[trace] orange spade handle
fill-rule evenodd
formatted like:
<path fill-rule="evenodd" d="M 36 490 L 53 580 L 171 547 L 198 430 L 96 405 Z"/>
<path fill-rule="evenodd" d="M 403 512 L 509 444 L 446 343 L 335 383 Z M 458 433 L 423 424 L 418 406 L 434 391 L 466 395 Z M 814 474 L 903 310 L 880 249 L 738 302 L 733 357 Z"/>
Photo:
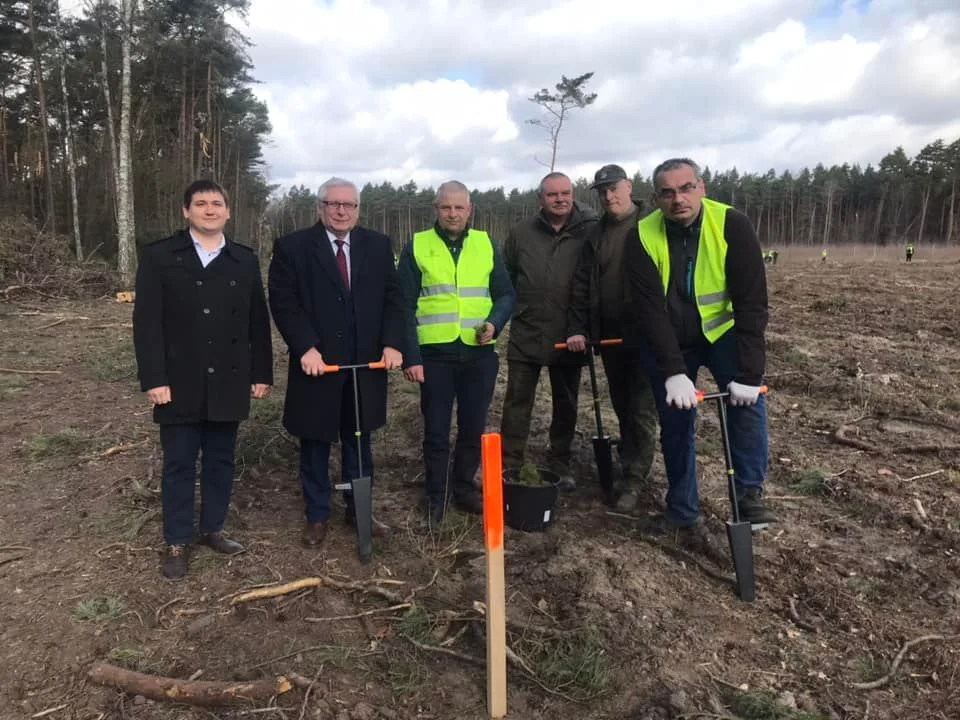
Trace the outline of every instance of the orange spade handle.
<path fill-rule="evenodd" d="M 588 341 L 586 345 L 613 346 L 623 344 L 623 338 L 615 338 L 613 339 L 603 339 L 598 342 L 594 341 Z M 567 342 L 555 343 L 553 347 L 558 350 L 567 349 Z"/>
<path fill-rule="evenodd" d="M 339 370 L 355 369 L 359 369 L 363 368 L 368 369 L 385 369 L 385 363 L 382 361 L 368 363 L 355 365 L 326 365 L 324 371 L 326 373 L 333 373 L 341 371 Z"/>
<path fill-rule="evenodd" d="M 696 390 L 696 395 L 698 402 L 703 401 L 709 395 L 703 392 L 704 391 Z M 729 392 L 719 392 L 717 393 L 709 394 L 711 398 L 712 397 L 727 397 L 729 394 Z M 768 394 L 768 387 L 764 385 L 759 388 L 759 394 L 764 395 Z"/>
<path fill-rule="evenodd" d="M 503 545 L 504 522 L 501 439 L 500 433 L 485 433 L 481 437 L 483 490 L 483 520 L 486 550 L 492 550 L 499 549 Z"/>

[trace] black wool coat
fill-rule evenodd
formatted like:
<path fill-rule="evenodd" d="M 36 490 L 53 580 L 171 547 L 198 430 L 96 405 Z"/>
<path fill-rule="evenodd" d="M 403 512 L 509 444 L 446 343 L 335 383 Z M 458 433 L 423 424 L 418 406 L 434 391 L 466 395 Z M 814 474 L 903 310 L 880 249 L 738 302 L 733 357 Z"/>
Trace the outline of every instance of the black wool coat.
<path fill-rule="evenodd" d="M 133 323 L 133 335 L 141 390 L 170 386 L 172 402 L 154 407 L 154 421 L 169 424 L 203 421 L 241 421 L 249 415 L 251 384 L 273 384 L 273 365 L 271 329 L 258 260 L 252 249 L 228 240 L 222 252 L 204 269 L 189 234 L 186 230 L 145 246 L 138 268 Z"/>
<path fill-rule="evenodd" d="M 339 438 L 344 385 L 351 374 L 344 371 L 311 378 L 301 370 L 300 358 L 311 348 L 316 348 L 326 364 L 365 363 L 379 361 L 386 345 L 402 351 L 405 335 L 405 321 L 402 296 L 396 271 L 390 237 L 356 226 L 350 233 L 351 286 L 348 291 L 341 279 L 332 247 L 324 227 L 318 224 L 276 239 L 268 275 L 269 304 L 276 325 L 289 348 L 288 380 L 283 417 L 283 425 L 293 436 L 331 442 Z M 387 378 L 385 371 L 361 369 L 358 373 L 362 432 L 369 432 L 386 424 Z M 351 407 L 345 417 L 354 417 Z"/>

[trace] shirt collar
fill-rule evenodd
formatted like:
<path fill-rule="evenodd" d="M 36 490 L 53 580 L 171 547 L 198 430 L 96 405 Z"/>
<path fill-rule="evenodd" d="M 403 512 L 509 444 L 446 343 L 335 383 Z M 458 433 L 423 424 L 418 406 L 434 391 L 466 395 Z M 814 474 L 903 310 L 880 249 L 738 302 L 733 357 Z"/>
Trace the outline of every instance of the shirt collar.
<path fill-rule="evenodd" d="M 335 244 L 338 239 L 335 234 L 328 229 L 324 228 L 327 235 L 328 239 L 331 244 Z M 350 233 L 348 232 L 342 239 L 343 244 L 350 248 Z"/>
<path fill-rule="evenodd" d="M 190 237 L 195 248 L 202 250 L 208 254 L 214 254 L 219 252 L 225 248 L 226 243 L 225 236 L 221 233 L 219 244 L 211 251 L 207 251 L 201 244 L 193 234 L 192 231 L 188 231 Z"/>
<path fill-rule="evenodd" d="M 464 230 L 460 237 L 456 239 L 452 239 L 447 231 L 440 226 L 438 222 L 435 222 L 434 229 L 435 231 L 447 245 L 454 246 L 462 245 L 463 241 L 469 233 L 471 228 L 468 222 Z"/>
<path fill-rule="evenodd" d="M 688 226 L 680 224 L 665 217 L 665 227 L 669 236 L 679 237 L 677 238 L 699 236 L 703 215 L 703 207 L 701 210 L 695 221 Z"/>

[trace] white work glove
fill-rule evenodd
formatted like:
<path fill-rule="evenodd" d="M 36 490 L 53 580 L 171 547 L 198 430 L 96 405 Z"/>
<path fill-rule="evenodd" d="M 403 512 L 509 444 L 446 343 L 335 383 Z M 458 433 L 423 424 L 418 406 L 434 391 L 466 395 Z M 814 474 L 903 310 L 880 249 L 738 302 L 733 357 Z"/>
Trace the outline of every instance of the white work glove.
<path fill-rule="evenodd" d="M 698 403 L 695 385 L 686 374 L 677 374 L 667 378 L 665 383 L 666 389 L 666 405 L 671 405 L 679 409 L 693 409 Z"/>
<path fill-rule="evenodd" d="M 755 386 L 747 385 L 731 381 L 728 385 L 727 389 L 729 393 L 730 404 L 734 406 L 752 406 L 757 403 L 760 395 L 761 386 Z"/>

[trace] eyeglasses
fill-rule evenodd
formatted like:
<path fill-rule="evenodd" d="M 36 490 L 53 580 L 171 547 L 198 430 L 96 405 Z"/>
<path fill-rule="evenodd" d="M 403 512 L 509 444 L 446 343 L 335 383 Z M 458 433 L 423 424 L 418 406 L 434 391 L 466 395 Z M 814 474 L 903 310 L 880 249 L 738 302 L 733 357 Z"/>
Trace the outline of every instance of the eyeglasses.
<path fill-rule="evenodd" d="M 698 188 L 699 183 L 686 183 L 678 189 L 668 188 L 661 188 L 655 191 L 657 195 L 660 199 L 667 200 L 673 199 L 678 195 L 688 195 Z"/>
<path fill-rule="evenodd" d="M 358 203 L 354 202 L 327 201 L 325 200 L 321 202 L 323 206 L 329 209 L 345 210 L 354 210 L 358 207 Z"/>

